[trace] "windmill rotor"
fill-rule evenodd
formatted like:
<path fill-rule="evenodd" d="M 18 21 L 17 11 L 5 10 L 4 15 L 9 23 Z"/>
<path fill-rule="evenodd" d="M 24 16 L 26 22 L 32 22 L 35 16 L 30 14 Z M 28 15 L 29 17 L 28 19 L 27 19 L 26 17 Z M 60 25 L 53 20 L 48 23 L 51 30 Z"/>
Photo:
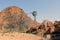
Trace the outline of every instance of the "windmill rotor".
<path fill-rule="evenodd" d="M 33 16 L 36 16 L 37 14 L 36 10 L 35 12 L 34 10 L 32 13 Z"/>

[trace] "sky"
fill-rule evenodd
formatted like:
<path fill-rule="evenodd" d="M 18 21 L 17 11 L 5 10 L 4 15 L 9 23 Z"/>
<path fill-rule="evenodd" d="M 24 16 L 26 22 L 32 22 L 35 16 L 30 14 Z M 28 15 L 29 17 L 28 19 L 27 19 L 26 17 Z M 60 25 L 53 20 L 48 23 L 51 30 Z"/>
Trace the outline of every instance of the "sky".
<path fill-rule="evenodd" d="M 33 19 L 34 18 L 31 13 L 31 12 L 36 11 L 37 11 L 37 16 L 36 20 L 39 22 L 43 22 L 42 21 L 47 19 L 52 21 L 59 20 L 60 20 L 60 0 L 0 0 L 0 11 L 1 11 L 5 8 L 11 6 L 18 6 L 18 7 L 23 9 L 27 15 Z"/>

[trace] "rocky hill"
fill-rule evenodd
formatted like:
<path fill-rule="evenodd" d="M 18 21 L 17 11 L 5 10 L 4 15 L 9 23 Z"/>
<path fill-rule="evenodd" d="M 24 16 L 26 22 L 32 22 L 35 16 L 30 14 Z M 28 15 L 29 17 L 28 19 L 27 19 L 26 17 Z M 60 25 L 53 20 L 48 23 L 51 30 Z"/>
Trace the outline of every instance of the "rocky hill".
<path fill-rule="evenodd" d="M 8 7 L 4 9 L 0 12 L 0 29 L 9 29 L 7 30 L 12 29 L 13 30 L 14 29 L 15 31 L 15 28 L 17 32 L 17 30 L 21 30 L 25 31 L 29 28 L 27 27 L 36 26 L 38 23 L 34 21 L 29 17 L 28 17 L 24 11 L 22 11 L 24 10 L 20 8 L 15 6 L 11 6 L 9 7 Z"/>

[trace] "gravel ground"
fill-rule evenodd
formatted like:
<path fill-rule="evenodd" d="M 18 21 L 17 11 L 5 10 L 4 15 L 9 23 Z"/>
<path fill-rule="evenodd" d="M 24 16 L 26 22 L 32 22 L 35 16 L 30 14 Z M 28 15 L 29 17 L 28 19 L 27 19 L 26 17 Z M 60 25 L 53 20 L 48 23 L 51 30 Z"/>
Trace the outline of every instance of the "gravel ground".
<path fill-rule="evenodd" d="M 4 33 L 6 34 L 0 33 L 0 40 L 40 40 L 40 37 L 36 36 L 36 35 L 23 33 L 13 32 L 15 33 Z"/>

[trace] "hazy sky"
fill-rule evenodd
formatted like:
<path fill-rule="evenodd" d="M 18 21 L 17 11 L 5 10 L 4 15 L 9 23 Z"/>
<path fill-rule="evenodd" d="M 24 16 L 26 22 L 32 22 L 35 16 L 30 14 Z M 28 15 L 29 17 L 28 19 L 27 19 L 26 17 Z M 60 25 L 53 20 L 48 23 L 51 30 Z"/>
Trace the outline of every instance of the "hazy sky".
<path fill-rule="evenodd" d="M 40 22 L 44 20 L 45 19 L 46 19 L 54 21 L 56 20 L 60 20 L 60 0 L 0 0 L 0 11 L 9 6 L 17 6 L 21 8 L 27 13 L 29 13 L 35 10 L 35 12 L 36 10 L 38 14 L 37 15 L 37 21 Z M 26 14 L 29 16 L 32 18 L 34 17 L 30 14 Z"/>

